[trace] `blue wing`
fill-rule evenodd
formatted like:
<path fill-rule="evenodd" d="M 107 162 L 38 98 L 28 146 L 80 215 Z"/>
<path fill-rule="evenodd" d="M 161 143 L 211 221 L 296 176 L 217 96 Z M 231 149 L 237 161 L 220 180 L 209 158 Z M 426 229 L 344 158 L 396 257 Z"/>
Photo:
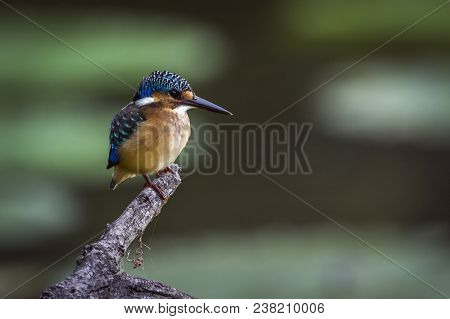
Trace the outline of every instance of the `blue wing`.
<path fill-rule="evenodd" d="M 108 169 L 118 164 L 120 160 L 118 149 L 120 145 L 131 137 L 136 130 L 139 123 L 145 121 L 145 117 L 139 107 L 134 104 L 135 103 L 131 103 L 123 108 L 120 112 L 116 114 L 111 123 L 110 128 L 110 134 L 109 138 L 110 142 L 110 147 L 108 159 L 107 169 Z"/>

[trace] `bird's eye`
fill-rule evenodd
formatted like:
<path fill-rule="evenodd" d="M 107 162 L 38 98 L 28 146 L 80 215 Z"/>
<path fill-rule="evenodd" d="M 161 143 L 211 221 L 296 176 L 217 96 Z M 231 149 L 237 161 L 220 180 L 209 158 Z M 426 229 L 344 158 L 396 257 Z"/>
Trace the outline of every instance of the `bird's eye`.
<path fill-rule="evenodd" d="M 174 90 L 169 91 L 170 96 L 175 99 L 180 99 L 181 97 L 181 92 L 178 92 L 180 91 L 174 89 Z"/>

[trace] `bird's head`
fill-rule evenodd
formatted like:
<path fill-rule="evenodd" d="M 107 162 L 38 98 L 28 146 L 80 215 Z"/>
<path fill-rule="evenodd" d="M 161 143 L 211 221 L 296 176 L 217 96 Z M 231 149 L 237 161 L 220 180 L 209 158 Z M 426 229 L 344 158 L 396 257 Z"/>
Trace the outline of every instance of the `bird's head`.
<path fill-rule="evenodd" d="M 150 75 L 145 77 L 141 82 L 133 99 L 134 102 L 139 105 L 158 102 L 162 102 L 163 105 L 167 105 L 172 108 L 182 110 L 184 111 L 191 108 L 199 108 L 214 112 L 231 115 L 233 114 L 225 109 L 200 97 L 196 96 L 188 82 L 183 78 L 177 74 L 166 71 L 153 71 Z"/>

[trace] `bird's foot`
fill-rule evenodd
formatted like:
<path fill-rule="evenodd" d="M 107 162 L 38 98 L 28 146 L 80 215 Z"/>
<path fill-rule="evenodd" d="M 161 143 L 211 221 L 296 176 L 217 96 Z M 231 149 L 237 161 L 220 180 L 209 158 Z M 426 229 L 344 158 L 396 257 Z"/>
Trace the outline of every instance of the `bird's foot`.
<path fill-rule="evenodd" d="M 156 173 L 156 176 L 159 177 L 164 173 L 167 172 L 171 173 L 171 174 L 176 176 L 177 173 L 170 168 L 170 166 L 167 166 L 167 167 L 160 171 Z"/>
<path fill-rule="evenodd" d="M 144 187 L 151 187 L 161 198 L 164 202 L 166 202 L 168 201 L 168 197 L 160 187 L 152 181 L 151 180 L 147 175 L 143 175 L 143 176 L 146 181 L 146 182 L 144 185 Z"/>
<path fill-rule="evenodd" d="M 156 184 L 152 182 L 150 184 L 148 183 L 144 184 L 144 187 L 149 187 L 153 189 L 160 197 L 164 202 L 166 202 L 168 201 L 168 197 L 160 187 Z"/>

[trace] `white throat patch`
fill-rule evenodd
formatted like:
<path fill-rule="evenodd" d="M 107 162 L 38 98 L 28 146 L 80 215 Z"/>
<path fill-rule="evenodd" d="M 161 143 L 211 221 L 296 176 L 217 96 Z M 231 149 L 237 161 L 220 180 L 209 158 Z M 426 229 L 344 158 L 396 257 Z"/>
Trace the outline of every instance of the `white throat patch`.
<path fill-rule="evenodd" d="M 185 105 L 180 105 L 178 106 L 173 110 L 179 114 L 186 114 L 186 112 L 190 109 L 194 108 L 193 106 Z"/>
<path fill-rule="evenodd" d="M 150 97 L 145 97 L 147 98 L 142 98 L 135 101 L 134 103 L 138 106 L 140 107 L 141 106 L 152 103 L 154 102 L 154 98 Z"/>

